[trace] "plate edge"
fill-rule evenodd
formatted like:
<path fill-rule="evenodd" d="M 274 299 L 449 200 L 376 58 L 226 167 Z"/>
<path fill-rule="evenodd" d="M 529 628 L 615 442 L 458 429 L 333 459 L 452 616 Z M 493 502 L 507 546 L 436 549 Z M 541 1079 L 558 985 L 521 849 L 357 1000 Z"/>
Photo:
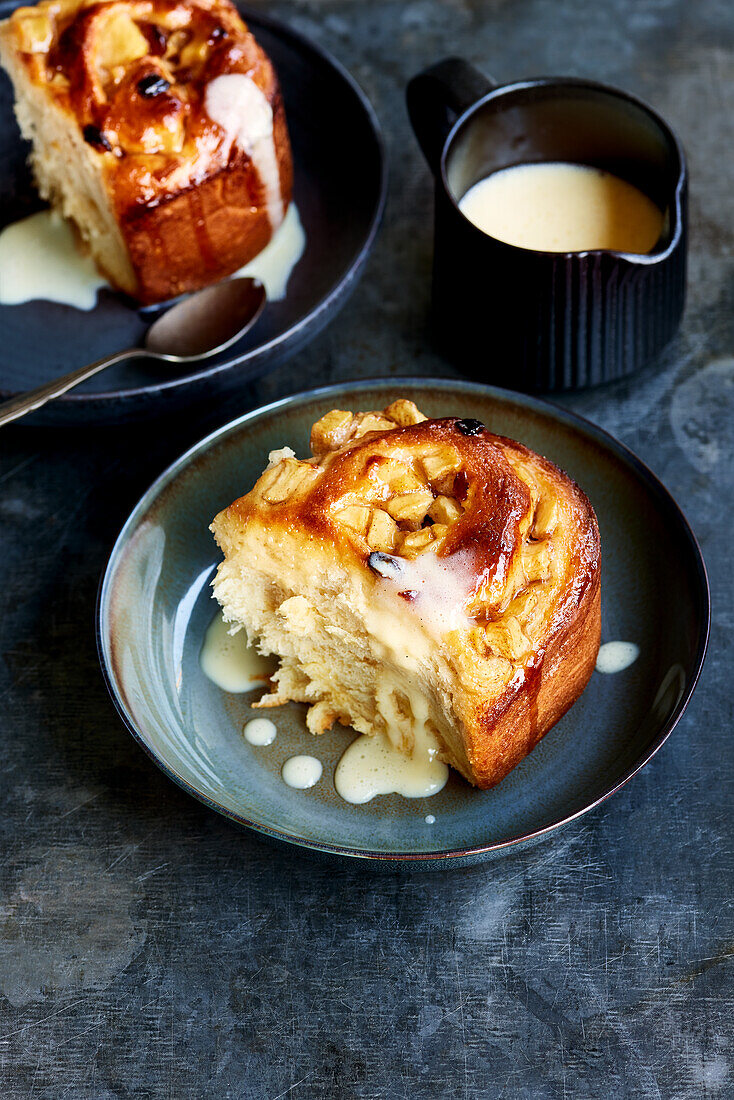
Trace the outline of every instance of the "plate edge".
<path fill-rule="evenodd" d="M 214 430 L 190 447 L 160 474 L 138 500 L 117 536 L 104 567 L 98 588 L 95 615 L 95 634 L 99 661 L 104 681 L 116 710 L 134 739 L 161 770 L 180 787 L 205 805 L 240 825 L 268 838 L 332 857 L 344 857 L 360 861 L 428 869 L 430 865 L 446 863 L 453 867 L 511 849 L 527 846 L 592 811 L 623 788 L 656 754 L 674 730 L 688 705 L 701 675 L 710 636 L 711 610 L 710 588 L 704 558 L 696 536 L 682 509 L 660 478 L 625 444 L 590 420 L 546 400 L 513 391 L 458 379 L 405 376 L 401 377 L 379 377 L 343 383 L 335 383 L 289 395 L 249 411 Z M 137 730 L 116 689 L 105 645 L 102 618 L 114 560 L 121 545 L 137 517 L 194 456 L 249 421 L 287 406 L 296 406 L 334 394 L 354 393 L 373 388 L 414 388 L 427 386 L 444 390 L 457 389 L 532 408 L 580 429 L 607 447 L 636 472 L 679 521 L 695 566 L 701 617 L 691 679 L 670 717 L 653 743 L 609 790 L 575 812 L 535 831 L 506 839 L 494 844 L 421 853 L 348 849 L 291 836 L 249 820 L 219 804 L 197 791 L 154 753 Z"/>

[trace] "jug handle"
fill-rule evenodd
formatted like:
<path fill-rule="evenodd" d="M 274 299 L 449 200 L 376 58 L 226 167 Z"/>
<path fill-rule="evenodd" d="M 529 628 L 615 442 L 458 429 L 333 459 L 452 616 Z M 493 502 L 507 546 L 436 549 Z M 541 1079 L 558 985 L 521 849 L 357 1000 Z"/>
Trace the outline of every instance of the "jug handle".
<path fill-rule="evenodd" d="M 450 57 L 428 67 L 410 80 L 406 90 L 407 107 L 412 127 L 431 170 L 435 176 L 439 171 L 441 155 L 446 138 L 458 117 L 499 85 L 462 58 Z"/>

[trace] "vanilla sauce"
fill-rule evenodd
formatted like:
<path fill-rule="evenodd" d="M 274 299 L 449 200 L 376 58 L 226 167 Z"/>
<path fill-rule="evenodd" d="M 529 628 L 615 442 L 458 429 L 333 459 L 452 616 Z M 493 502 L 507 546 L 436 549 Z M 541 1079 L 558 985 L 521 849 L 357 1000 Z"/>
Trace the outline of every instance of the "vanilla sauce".
<path fill-rule="evenodd" d="M 98 289 L 109 286 L 89 256 L 84 255 L 78 246 L 69 222 L 49 210 L 44 210 L 0 230 L 0 305 L 16 305 L 35 300 L 55 301 L 87 312 L 96 306 Z M 291 272 L 305 250 L 306 237 L 296 205 L 292 202 L 281 226 L 275 231 L 269 245 L 234 275 L 257 277 L 264 285 L 269 301 L 284 299 Z"/>
<path fill-rule="evenodd" d="M 204 101 L 205 112 L 227 135 L 228 139 L 251 158 L 265 192 L 269 217 L 274 229 L 283 222 L 284 212 L 280 183 L 280 175 L 274 131 L 273 112 L 267 97 L 249 76 L 241 73 L 229 73 L 217 77 L 207 85 Z"/>
<path fill-rule="evenodd" d="M 442 790 L 448 780 L 449 770 L 447 765 L 436 758 L 436 751 L 416 749 L 412 756 L 406 756 L 394 747 L 388 737 L 379 734 L 373 736 L 361 735 L 350 745 L 340 759 L 334 776 L 335 788 L 342 799 L 353 804 L 363 804 L 380 795 L 396 793 L 410 799 L 430 797 Z"/>
<path fill-rule="evenodd" d="M 255 648 L 248 645 L 245 632 L 241 630 L 234 634 L 229 633 L 230 627 L 224 620 L 220 610 L 207 629 L 200 655 L 200 666 L 205 675 L 222 690 L 232 693 L 244 693 L 265 687 L 277 664 L 275 659 L 261 656 Z"/>
<path fill-rule="evenodd" d="M 277 728 L 271 720 L 264 718 L 256 718 L 247 722 L 244 727 L 244 735 L 246 740 L 251 744 L 259 747 L 271 745 L 275 740 L 277 735 Z"/>
<path fill-rule="evenodd" d="M 285 296 L 289 279 L 292 271 L 304 252 L 306 241 L 306 237 L 296 203 L 291 203 L 280 227 L 276 230 L 267 246 L 247 264 L 235 273 L 235 277 L 251 276 L 258 279 L 263 283 L 269 301 L 282 300 Z"/>
<path fill-rule="evenodd" d="M 521 164 L 496 171 L 473 185 L 460 200 L 459 207 L 466 217 L 487 234 L 506 243 L 528 249 L 563 253 L 591 250 L 607 250 L 643 254 L 652 251 L 660 236 L 663 226 L 663 213 L 645 194 L 628 182 L 606 171 L 582 165 L 559 162 Z"/>
<path fill-rule="evenodd" d="M 282 778 L 287 785 L 295 789 L 302 790 L 311 788 L 320 780 L 323 770 L 321 762 L 315 757 L 308 755 L 297 755 L 286 760 L 282 768 Z"/>
<path fill-rule="evenodd" d="M 50 210 L 43 210 L 4 228 L 0 234 L 0 305 L 15 305 L 39 299 L 65 304 L 88 312 L 96 306 L 98 290 L 107 285 L 91 258 L 83 254 L 77 246 L 71 224 Z"/>
<path fill-rule="evenodd" d="M 601 646 L 598 653 L 596 665 L 596 671 L 607 674 L 612 674 L 620 672 L 631 666 L 639 658 L 640 650 L 636 643 L 625 641 L 610 641 Z"/>

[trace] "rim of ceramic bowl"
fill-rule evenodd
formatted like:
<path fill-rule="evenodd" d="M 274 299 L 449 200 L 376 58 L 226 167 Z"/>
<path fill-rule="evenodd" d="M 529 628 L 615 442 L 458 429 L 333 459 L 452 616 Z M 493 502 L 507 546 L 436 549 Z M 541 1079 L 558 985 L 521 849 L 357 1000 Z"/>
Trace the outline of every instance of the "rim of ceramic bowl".
<path fill-rule="evenodd" d="M 653 758 L 671 734 L 686 709 L 698 681 L 705 658 L 710 630 L 710 593 L 706 567 L 698 541 L 680 506 L 654 472 L 627 446 L 589 420 L 539 398 L 492 386 L 455 379 L 408 376 L 375 378 L 325 386 L 284 397 L 250 411 L 214 430 L 188 449 L 156 478 L 134 507 L 116 539 L 100 579 L 95 613 L 98 656 L 106 685 L 117 712 L 136 742 L 169 778 L 194 798 L 231 820 L 268 838 L 330 856 L 375 862 L 417 865 L 459 863 L 533 842 L 584 816 L 620 790 Z M 692 672 L 673 711 L 642 754 L 603 793 L 576 810 L 541 827 L 492 843 L 426 851 L 383 851 L 342 846 L 297 836 L 252 820 L 195 789 L 151 748 L 124 703 L 106 648 L 107 633 L 103 617 L 119 558 L 128 538 L 163 489 L 179 475 L 193 459 L 205 453 L 214 444 L 247 423 L 276 412 L 326 398 L 354 394 L 375 388 L 403 390 L 425 387 L 491 397 L 503 403 L 520 405 L 580 431 L 614 454 L 635 473 L 677 523 L 691 554 L 694 604 L 697 612 L 697 638 Z"/>
<path fill-rule="evenodd" d="M 332 68 L 351 89 L 365 115 L 374 138 L 377 157 L 378 179 L 372 211 L 365 236 L 350 261 L 318 303 L 298 320 L 266 343 L 257 345 L 236 358 L 227 359 L 191 373 L 157 380 L 149 385 L 84 393 L 73 391 L 61 396 L 58 400 L 71 404 L 114 400 L 120 398 L 150 397 L 154 399 L 176 389 L 214 377 L 265 356 L 277 356 L 280 350 L 295 342 L 304 331 L 316 325 L 315 335 L 323 328 L 334 305 L 344 302 L 353 289 L 374 245 L 384 215 L 388 183 L 388 169 L 384 135 L 374 107 L 351 73 L 325 48 L 306 35 L 279 19 L 244 5 L 237 5 L 246 22 L 253 25 L 256 33 L 258 24 L 276 35 L 292 41 L 302 50 L 309 51 L 322 63 Z M 0 0 L 0 12 L 17 7 L 17 2 Z"/>

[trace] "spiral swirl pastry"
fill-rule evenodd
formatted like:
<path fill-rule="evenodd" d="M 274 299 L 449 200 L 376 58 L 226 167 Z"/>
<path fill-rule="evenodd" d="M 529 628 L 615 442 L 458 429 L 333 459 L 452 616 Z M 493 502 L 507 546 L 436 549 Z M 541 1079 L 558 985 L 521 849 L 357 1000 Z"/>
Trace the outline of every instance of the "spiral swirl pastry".
<path fill-rule="evenodd" d="M 224 555 L 213 586 L 227 621 L 242 626 L 263 651 L 281 657 L 273 689 L 258 705 L 272 707 L 293 699 L 309 704 L 308 727 L 318 734 L 338 721 L 367 734 L 385 734 L 401 752 L 436 754 L 476 786 L 487 789 L 502 780 L 579 697 L 593 670 L 600 639 L 600 542 L 595 514 L 583 492 L 557 467 L 519 443 L 493 434 L 475 419 L 428 419 L 408 400 L 399 400 L 379 414 L 331 410 L 312 427 L 310 459 L 299 460 L 289 448 L 271 453 L 269 465 L 251 491 L 216 516 L 211 528 Z"/>
<path fill-rule="evenodd" d="M 104 275 L 117 287 L 144 303 L 158 302 L 199 288 L 234 272 L 262 250 L 282 221 L 292 193 L 292 161 L 282 99 L 273 66 L 229 0 L 46 0 L 35 7 L 18 8 L 0 27 L 0 57 L 14 84 L 17 116 L 23 135 L 32 142 L 31 162 L 40 194 L 70 219 Z"/>

